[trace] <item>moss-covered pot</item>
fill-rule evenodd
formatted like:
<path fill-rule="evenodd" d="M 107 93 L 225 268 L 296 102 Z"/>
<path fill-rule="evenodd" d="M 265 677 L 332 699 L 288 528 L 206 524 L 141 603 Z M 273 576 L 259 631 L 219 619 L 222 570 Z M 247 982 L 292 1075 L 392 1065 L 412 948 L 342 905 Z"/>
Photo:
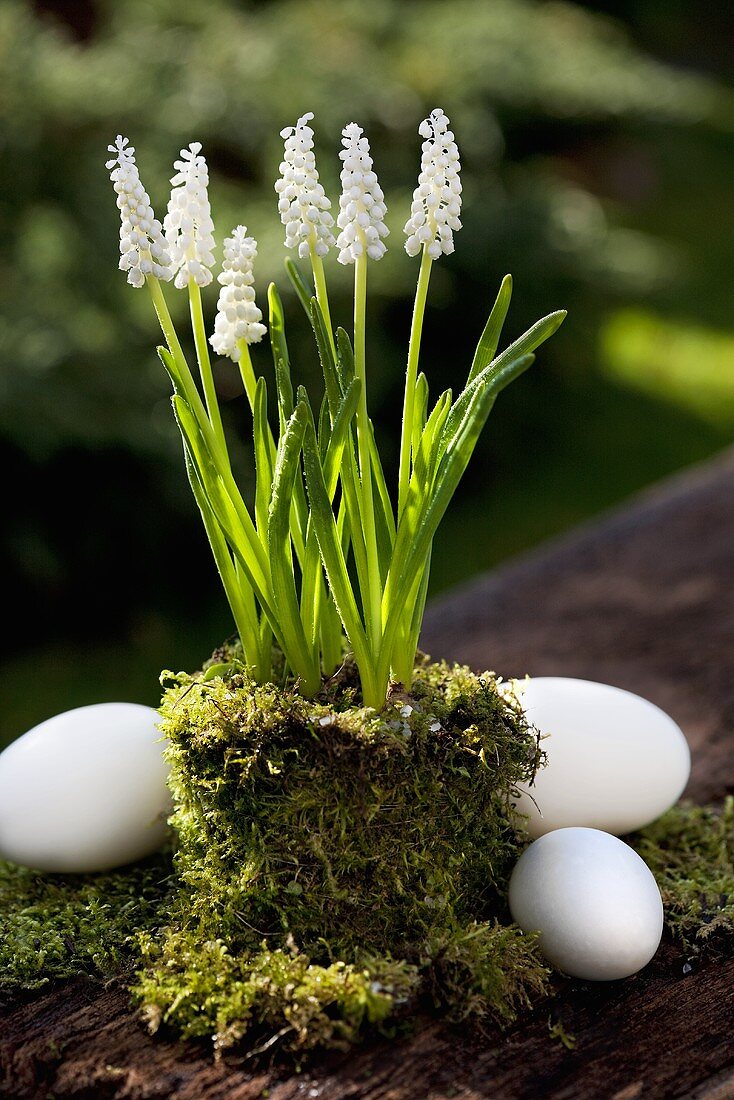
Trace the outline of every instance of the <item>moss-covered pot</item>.
<path fill-rule="evenodd" d="M 255 685 L 231 654 L 218 654 L 217 663 L 198 676 L 172 676 L 163 703 L 163 730 L 169 739 L 180 892 L 165 933 L 145 940 L 147 967 L 137 988 L 153 1025 L 165 1019 L 190 1036 L 215 1034 L 221 1044 L 247 1036 L 296 1047 L 352 1041 L 366 1025 L 382 1025 L 408 1013 L 421 1000 L 461 1016 L 510 1018 L 545 982 L 533 941 L 508 923 L 504 899 L 506 880 L 521 845 L 509 818 L 514 785 L 532 776 L 540 761 L 539 743 L 511 695 L 502 694 L 493 676 L 478 677 L 465 668 L 420 662 L 410 696 L 396 690 L 382 713 L 359 707 L 354 673 L 347 667 L 317 700 L 304 699 L 292 686 Z"/>

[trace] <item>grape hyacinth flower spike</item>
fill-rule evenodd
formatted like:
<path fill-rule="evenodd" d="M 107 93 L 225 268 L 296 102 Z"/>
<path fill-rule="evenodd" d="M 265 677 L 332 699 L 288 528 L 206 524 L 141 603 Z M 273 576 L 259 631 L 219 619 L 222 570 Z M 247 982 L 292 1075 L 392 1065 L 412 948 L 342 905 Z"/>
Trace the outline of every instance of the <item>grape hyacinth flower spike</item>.
<path fill-rule="evenodd" d="M 246 226 L 239 225 L 224 242 L 224 256 L 221 273 L 217 276 L 220 287 L 214 333 L 208 340 L 217 354 L 228 357 L 237 362 L 242 358 L 243 350 L 242 344 L 249 345 L 260 341 L 267 331 L 262 321 L 262 313 L 255 301 L 253 266 L 257 253 L 257 241 L 247 234 Z"/>
<path fill-rule="evenodd" d="M 414 191 L 410 217 L 405 224 L 405 249 L 410 257 L 422 254 L 410 334 L 404 401 L 399 474 L 399 514 L 404 510 L 411 472 L 412 432 L 409 426 L 413 421 L 417 375 L 422 329 L 432 262 L 454 251 L 453 232 L 460 230 L 461 192 L 459 151 L 447 116 L 441 108 L 435 108 L 419 127 L 418 132 L 424 138 L 418 184 Z"/>
<path fill-rule="evenodd" d="M 180 151 L 180 159 L 173 162 L 177 173 L 171 178 L 172 190 L 164 223 L 164 228 L 172 259 L 176 288 L 185 288 L 191 280 L 200 287 L 208 285 L 212 280 L 213 252 L 214 246 L 213 225 L 208 194 L 208 168 L 199 142 L 194 142 Z"/>
<path fill-rule="evenodd" d="M 411 207 L 411 216 L 405 224 L 405 249 L 409 256 L 416 256 L 425 246 L 431 259 L 436 260 L 443 254 L 451 254 L 454 250 L 453 232 L 460 230 L 461 192 L 459 152 L 447 117 L 441 108 L 437 108 L 420 124 L 419 134 L 425 138 L 422 148 L 421 168 Z"/>
<path fill-rule="evenodd" d="M 383 193 L 374 170 L 368 139 L 364 136 L 362 128 L 354 122 L 343 128 L 342 149 L 339 154 L 343 164 L 341 175 L 342 192 L 337 223 L 341 231 L 337 239 L 338 259 L 341 264 L 353 264 L 364 254 L 375 260 L 380 260 L 387 250 L 383 240 L 389 233 L 384 221 L 386 210 Z"/>
<path fill-rule="evenodd" d="M 330 340 L 334 348 L 323 260 L 335 242 L 333 231 L 334 221 L 331 211 L 331 203 L 319 179 L 314 152 L 314 131 L 309 124 L 313 119 L 313 112 L 308 112 L 301 116 L 294 125 L 282 129 L 280 135 L 284 140 L 284 153 L 280 168 L 280 176 L 275 184 L 281 221 L 285 228 L 285 246 L 297 250 L 300 259 L 310 259 L 317 300 L 325 320 Z"/>
<path fill-rule="evenodd" d="M 119 268 L 127 273 L 127 282 L 135 288 L 143 287 L 147 275 L 163 281 L 169 281 L 173 276 L 171 260 L 160 222 L 155 218 L 149 197 L 141 182 L 135 159 L 135 150 L 123 135 L 117 135 L 115 143 L 108 146 L 108 150 L 115 156 L 105 163 L 115 190 L 121 219 L 120 234 L 120 254 Z"/>
<path fill-rule="evenodd" d="M 280 165 L 280 177 L 274 185 L 279 196 L 278 207 L 282 222 L 286 229 L 285 247 L 297 248 L 299 257 L 306 260 L 312 252 L 323 259 L 334 244 L 332 229 L 334 220 L 330 212 L 331 204 L 319 180 L 314 151 L 314 130 L 307 124 L 315 117 L 309 112 L 300 117 L 295 125 L 281 130 L 281 136 L 284 140 L 284 158 Z"/>

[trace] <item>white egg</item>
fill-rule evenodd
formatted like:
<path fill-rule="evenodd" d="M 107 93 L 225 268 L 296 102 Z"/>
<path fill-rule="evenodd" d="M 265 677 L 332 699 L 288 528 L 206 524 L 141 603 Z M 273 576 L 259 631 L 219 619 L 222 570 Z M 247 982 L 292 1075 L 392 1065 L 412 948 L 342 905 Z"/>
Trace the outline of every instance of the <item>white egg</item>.
<path fill-rule="evenodd" d="M 629 846 L 609 833 L 587 828 L 565 828 L 546 834 L 531 844 L 518 861 L 510 880 L 509 901 L 512 917 L 525 932 L 539 931 L 541 951 L 552 965 L 571 976 L 594 981 L 614 980 L 633 975 L 650 961 L 659 946 L 663 924 L 663 907 L 657 884 L 647 865 Z"/>
<path fill-rule="evenodd" d="M 164 758 L 156 710 L 132 703 L 104 703 L 74 709 L 46 720 L 17 739 L 0 756 L 0 857 L 43 871 L 76 873 L 106 870 L 145 857 L 160 847 L 167 834 L 166 818 L 172 805 L 166 783 L 168 768 Z"/>
<path fill-rule="evenodd" d="M 677 724 L 661 709 L 637 695 L 609 685 L 571 678 L 540 677 L 517 683 L 517 691 L 527 717 L 544 735 L 542 743 L 548 763 L 538 772 L 533 785 L 521 784 L 517 809 L 528 817 L 526 826 L 532 838 L 566 826 L 586 826 L 621 835 L 651 823 L 678 800 L 690 775 L 690 753 L 685 737 Z"/>

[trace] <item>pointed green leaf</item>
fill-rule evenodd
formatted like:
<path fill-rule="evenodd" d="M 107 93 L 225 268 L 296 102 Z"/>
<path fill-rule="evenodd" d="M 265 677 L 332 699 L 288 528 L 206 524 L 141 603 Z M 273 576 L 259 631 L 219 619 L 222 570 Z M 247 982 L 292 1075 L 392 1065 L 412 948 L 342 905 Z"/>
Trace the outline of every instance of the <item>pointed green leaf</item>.
<path fill-rule="evenodd" d="M 427 417 L 427 408 L 429 396 L 429 385 L 425 374 L 421 372 L 417 377 L 414 398 L 414 413 L 412 431 L 412 445 L 413 453 L 417 452 Z"/>
<path fill-rule="evenodd" d="M 355 375 L 355 368 L 354 355 L 351 342 L 347 332 L 340 326 L 337 330 L 337 355 L 339 371 L 343 388 L 347 387 Z"/>
<path fill-rule="evenodd" d="M 193 460 L 208 501 L 233 551 L 237 556 L 261 605 L 273 617 L 273 606 L 270 589 L 268 561 L 251 518 L 241 499 L 233 499 L 217 467 L 196 420 L 186 402 L 178 395 L 174 395 L 172 402 L 177 423 Z M 278 624 L 273 623 L 274 631 Z"/>
<path fill-rule="evenodd" d="M 293 411 L 293 389 L 291 380 L 289 356 L 285 333 L 284 313 L 281 300 L 276 285 L 272 282 L 268 289 L 269 317 L 269 332 L 275 372 L 281 435 Z"/>
<path fill-rule="evenodd" d="M 314 422 L 311 416 L 307 421 L 303 445 L 304 464 L 312 519 L 324 566 L 334 600 L 358 665 L 365 694 L 371 694 L 373 686 L 373 673 L 372 660 L 366 635 L 354 596 L 350 579 L 320 462 Z"/>
<path fill-rule="evenodd" d="M 267 539 L 268 523 L 268 513 L 272 491 L 273 473 L 273 462 L 271 448 L 272 439 L 267 419 L 267 392 L 265 379 L 261 377 L 257 380 L 254 397 L 253 422 L 253 437 L 255 457 L 256 479 L 255 509 L 257 530 L 262 542 Z"/>
<path fill-rule="evenodd" d="M 512 276 L 507 274 L 502 281 L 498 294 L 483 332 L 477 346 L 468 378 L 467 385 L 494 359 L 498 347 L 502 329 L 509 308 L 512 292 Z"/>
<path fill-rule="evenodd" d="M 274 474 L 268 521 L 268 547 L 272 579 L 273 597 L 285 645 L 284 652 L 287 661 L 304 682 L 304 692 L 310 694 L 317 690 L 320 682 L 319 670 L 314 668 L 313 653 L 304 633 L 295 581 L 290 532 L 290 511 L 294 482 L 299 473 L 300 459 L 307 411 L 302 404 L 298 404 L 287 424 L 281 442 Z"/>
<path fill-rule="evenodd" d="M 313 293 L 313 288 L 309 288 L 301 273 L 300 269 L 290 257 L 285 258 L 285 268 L 292 284 L 306 315 L 310 320 L 310 304 Z"/>
<path fill-rule="evenodd" d="M 343 391 L 325 321 L 317 299 L 315 297 L 311 299 L 311 321 L 316 341 L 324 378 L 326 393 L 332 418 L 335 416 Z"/>

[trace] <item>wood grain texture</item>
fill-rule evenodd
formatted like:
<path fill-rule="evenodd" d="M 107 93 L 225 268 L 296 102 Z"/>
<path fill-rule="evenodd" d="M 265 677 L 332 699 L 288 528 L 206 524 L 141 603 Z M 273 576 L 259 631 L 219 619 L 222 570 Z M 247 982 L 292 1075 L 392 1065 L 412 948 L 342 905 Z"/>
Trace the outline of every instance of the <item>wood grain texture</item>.
<path fill-rule="evenodd" d="M 0 1028 L 0 1096 L 16 1098 L 70 1097 L 109 1100 L 337 1100 L 537 1100 L 628 1100 L 685 1097 L 697 1100 L 734 1098 L 734 958 L 710 959 L 699 967 L 668 943 L 641 975 L 623 982 L 598 985 L 560 981 L 554 998 L 512 1029 L 482 1038 L 426 1020 L 412 1036 L 321 1061 L 299 1075 L 280 1070 L 256 1071 L 235 1056 L 216 1063 L 205 1048 L 147 1036 L 118 983 L 103 987 L 84 978 L 4 1007 Z M 734 455 L 728 454 L 648 493 L 619 512 L 447 595 L 428 610 L 423 641 L 426 650 L 508 675 L 561 674 L 598 679 L 642 693 L 669 711 L 683 727 L 693 747 L 694 765 L 688 794 L 699 800 L 719 799 L 734 786 Z M 549 1038 L 549 1022 L 560 1021 L 577 1042 L 572 1052 Z"/>

